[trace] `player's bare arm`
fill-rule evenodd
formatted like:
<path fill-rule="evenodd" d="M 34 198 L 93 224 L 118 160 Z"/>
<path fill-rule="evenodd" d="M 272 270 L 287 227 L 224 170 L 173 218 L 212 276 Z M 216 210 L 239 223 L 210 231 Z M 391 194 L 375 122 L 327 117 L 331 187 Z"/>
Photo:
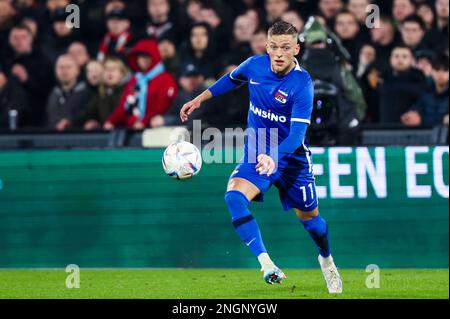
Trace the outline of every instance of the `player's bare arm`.
<path fill-rule="evenodd" d="M 189 117 L 196 109 L 200 108 L 201 104 L 206 101 L 212 98 L 213 96 L 211 92 L 208 89 L 199 95 L 194 99 L 184 104 L 180 112 L 180 118 L 183 123 L 187 121 Z"/>

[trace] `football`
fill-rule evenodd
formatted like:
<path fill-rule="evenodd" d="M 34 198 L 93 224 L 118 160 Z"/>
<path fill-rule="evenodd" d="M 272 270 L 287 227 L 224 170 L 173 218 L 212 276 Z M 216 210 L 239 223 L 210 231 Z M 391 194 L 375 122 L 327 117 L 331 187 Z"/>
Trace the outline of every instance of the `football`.
<path fill-rule="evenodd" d="M 200 152 L 196 146 L 188 142 L 183 141 L 179 141 L 171 144 L 165 149 L 162 160 L 163 169 L 167 175 L 175 179 L 182 180 L 191 178 L 199 173 L 202 165 L 202 160 Z"/>

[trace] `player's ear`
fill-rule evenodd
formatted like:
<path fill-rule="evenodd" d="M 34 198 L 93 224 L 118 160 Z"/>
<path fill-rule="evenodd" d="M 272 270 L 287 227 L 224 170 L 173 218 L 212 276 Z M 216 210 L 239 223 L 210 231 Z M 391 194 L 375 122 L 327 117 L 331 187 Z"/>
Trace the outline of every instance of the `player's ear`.
<path fill-rule="evenodd" d="M 295 56 L 297 56 L 300 52 L 300 44 L 296 44 L 295 51 Z"/>

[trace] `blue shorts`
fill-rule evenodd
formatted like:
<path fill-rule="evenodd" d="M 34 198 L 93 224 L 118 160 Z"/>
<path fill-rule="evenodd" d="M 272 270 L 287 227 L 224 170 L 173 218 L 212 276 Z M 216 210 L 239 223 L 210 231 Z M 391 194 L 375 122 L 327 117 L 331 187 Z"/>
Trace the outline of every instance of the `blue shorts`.
<path fill-rule="evenodd" d="M 273 184 L 277 187 L 282 205 L 285 211 L 295 208 L 305 212 L 310 212 L 318 207 L 318 203 L 315 184 L 315 179 L 310 165 L 305 165 L 304 161 L 298 161 L 294 159 L 288 165 L 284 165 L 269 177 L 265 174 L 261 176 L 256 170 L 256 164 L 252 163 L 242 162 L 238 165 L 230 177 L 230 179 L 235 178 L 242 178 L 254 184 L 261 192 L 254 200 L 262 203 L 264 193 L 268 191 Z"/>

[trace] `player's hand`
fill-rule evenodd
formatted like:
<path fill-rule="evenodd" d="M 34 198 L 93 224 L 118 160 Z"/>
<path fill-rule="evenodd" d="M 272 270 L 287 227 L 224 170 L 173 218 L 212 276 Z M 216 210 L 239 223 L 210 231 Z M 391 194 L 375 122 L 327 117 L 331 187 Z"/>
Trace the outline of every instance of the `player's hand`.
<path fill-rule="evenodd" d="M 199 100 L 195 99 L 184 104 L 180 112 L 180 118 L 183 123 L 187 121 L 189 117 L 192 113 L 193 112 L 200 107 L 201 103 Z"/>
<path fill-rule="evenodd" d="M 263 154 L 262 154 L 258 156 L 258 163 L 256 166 L 256 170 L 260 175 L 267 174 L 267 176 L 270 176 L 273 172 L 275 168 L 275 162 L 270 156 Z"/>

